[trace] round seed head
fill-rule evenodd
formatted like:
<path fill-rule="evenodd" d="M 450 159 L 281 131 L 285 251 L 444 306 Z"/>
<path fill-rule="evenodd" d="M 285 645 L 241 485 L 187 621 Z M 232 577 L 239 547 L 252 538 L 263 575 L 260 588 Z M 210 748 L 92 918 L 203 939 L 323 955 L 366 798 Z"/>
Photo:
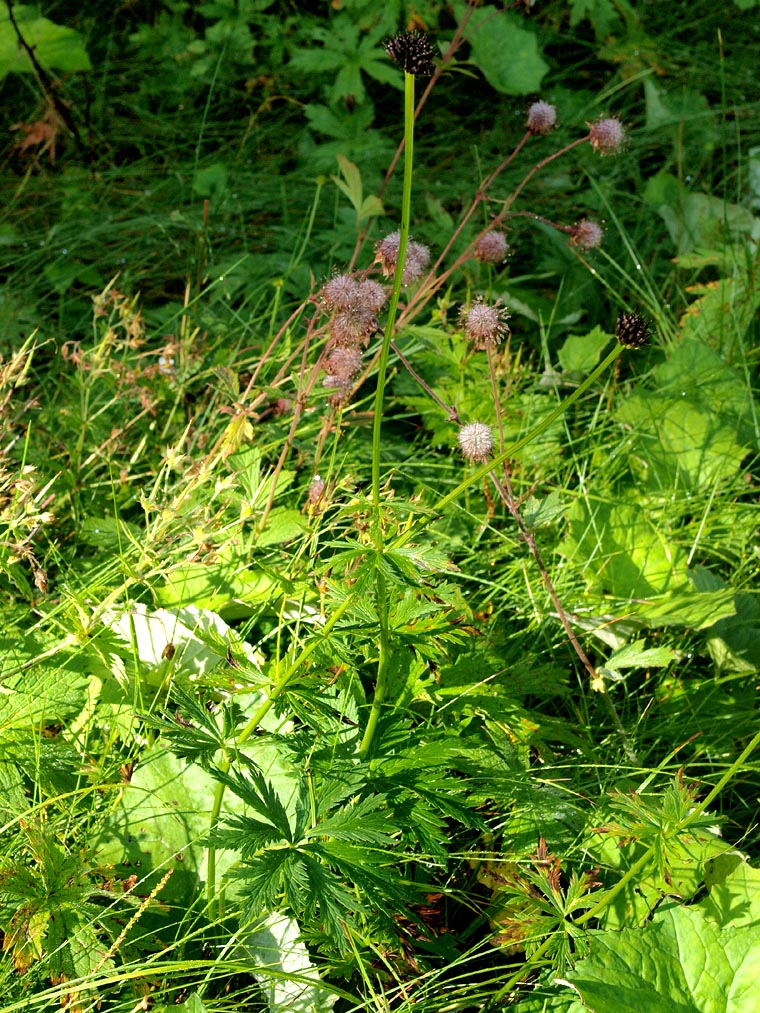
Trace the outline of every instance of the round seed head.
<path fill-rule="evenodd" d="M 327 359 L 325 368 L 328 374 L 348 383 L 352 381 L 361 370 L 362 360 L 362 354 L 356 347 L 339 346 L 332 349 Z"/>
<path fill-rule="evenodd" d="M 332 310 L 343 311 L 348 310 L 357 305 L 359 293 L 359 284 L 348 274 L 339 274 L 333 276 L 321 289 L 320 296 L 323 303 Z"/>
<path fill-rule="evenodd" d="M 602 228 L 596 221 L 589 219 L 581 219 L 570 228 L 570 240 L 571 244 L 581 250 L 590 250 L 599 247 L 602 242 L 604 233 Z"/>
<path fill-rule="evenodd" d="M 617 153 L 621 148 L 625 140 L 625 130 L 620 120 L 614 117 L 609 117 L 598 120 L 592 124 L 588 124 L 590 132 L 590 142 L 594 150 L 601 155 L 612 155 Z"/>
<path fill-rule="evenodd" d="M 483 263 L 489 263 L 493 264 L 502 263 L 506 258 L 509 248 L 504 232 L 493 230 L 484 234 L 478 242 L 474 250 L 474 255 L 476 259 Z"/>
<path fill-rule="evenodd" d="M 430 263 L 430 251 L 427 247 L 409 238 L 407 242 L 405 259 L 402 275 L 402 282 L 405 286 L 416 283 L 422 276 Z M 392 276 L 395 272 L 399 251 L 401 233 L 397 230 L 378 242 L 375 247 L 375 259 L 380 265 L 385 276 Z"/>
<path fill-rule="evenodd" d="M 385 289 L 379 282 L 369 279 L 357 283 L 359 304 L 372 314 L 376 314 L 380 312 L 384 306 L 387 300 Z"/>
<path fill-rule="evenodd" d="M 505 335 L 509 334 L 509 328 L 506 322 L 509 316 L 507 309 L 497 304 L 487 304 L 479 297 L 469 309 L 463 307 L 460 317 L 461 323 L 464 328 L 466 338 L 474 344 L 476 348 L 483 349 L 499 344 Z"/>
<path fill-rule="evenodd" d="M 473 462 L 485 462 L 490 456 L 493 449 L 493 435 L 490 427 L 482 423 L 476 422 L 464 425 L 459 429 L 458 438 L 459 447 L 466 460 Z"/>
<path fill-rule="evenodd" d="M 615 328 L 615 335 L 619 343 L 626 347 L 640 349 L 650 342 L 651 334 L 651 323 L 639 313 L 635 312 L 622 312 L 617 318 Z"/>
<path fill-rule="evenodd" d="M 378 330 L 378 322 L 372 313 L 362 307 L 335 312 L 330 321 L 330 340 L 332 345 L 356 346 L 368 344 L 370 337 Z"/>
<path fill-rule="evenodd" d="M 429 77 L 434 73 L 435 67 L 433 60 L 434 50 L 425 32 L 417 31 L 399 34 L 387 40 L 384 47 L 388 56 L 395 62 L 399 64 L 404 71 L 414 76 Z"/>
<path fill-rule="evenodd" d="M 536 101 L 528 108 L 527 124 L 527 128 L 533 135 L 545 136 L 555 128 L 557 121 L 557 112 L 556 107 L 544 101 Z"/>

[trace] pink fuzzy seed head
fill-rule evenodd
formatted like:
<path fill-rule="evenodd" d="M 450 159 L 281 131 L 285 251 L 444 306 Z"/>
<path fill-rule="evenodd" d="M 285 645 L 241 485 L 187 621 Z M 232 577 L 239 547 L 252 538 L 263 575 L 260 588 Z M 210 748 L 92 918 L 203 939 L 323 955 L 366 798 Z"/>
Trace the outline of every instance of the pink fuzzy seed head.
<path fill-rule="evenodd" d="M 474 250 L 474 255 L 476 259 L 483 263 L 498 264 L 504 261 L 509 251 L 509 247 L 504 232 L 493 230 L 484 234 L 477 243 Z"/>
<path fill-rule="evenodd" d="M 320 297 L 322 301 L 330 310 L 345 311 L 354 307 L 357 303 L 359 292 L 359 287 L 356 281 L 349 274 L 339 274 L 334 276 L 321 288 Z"/>
<path fill-rule="evenodd" d="M 466 460 L 475 463 L 481 463 L 487 461 L 493 451 L 493 435 L 490 427 L 482 423 L 476 422 L 464 425 L 459 429 L 458 438 L 459 447 Z"/>
<path fill-rule="evenodd" d="M 557 121 L 557 112 L 556 107 L 544 101 L 536 101 L 528 108 L 527 125 L 527 129 L 531 134 L 539 136 L 546 136 L 556 127 Z"/>
<path fill-rule="evenodd" d="M 509 328 L 506 322 L 509 316 L 507 310 L 497 304 L 486 304 L 480 296 L 469 309 L 463 307 L 460 318 L 467 340 L 472 342 L 477 349 L 485 349 L 499 344 L 505 335 L 509 334 Z"/>
<path fill-rule="evenodd" d="M 625 130 L 620 120 L 614 117 L 609 117 L 598 120 L 589 126 L 591 147 L 600 155 L 612 155 L 620 152 L 625 140 Z"/>
<path fill-rule="evenodd" d="M 413 284 L 420 280 L 430 262 L 430 252 L 427 247 L 409 238 L 407 242 L 405 259 L 402 277 L 402 282 L 405 286 Z M 397 230 L 378 242 L 375 247 L 375 259 L 380 265 L 384 276 L 394 276 L 400 245 L 400 232 Z"/>
<path fill-rule="evenodd" d="M 589 219 L 581 219 L 571 227 L 569 232 L 571 245 L 581 250 L 589 250 L 597 248 L 601 245 L 604 233 L 602 228 L 596 221 Z"/>

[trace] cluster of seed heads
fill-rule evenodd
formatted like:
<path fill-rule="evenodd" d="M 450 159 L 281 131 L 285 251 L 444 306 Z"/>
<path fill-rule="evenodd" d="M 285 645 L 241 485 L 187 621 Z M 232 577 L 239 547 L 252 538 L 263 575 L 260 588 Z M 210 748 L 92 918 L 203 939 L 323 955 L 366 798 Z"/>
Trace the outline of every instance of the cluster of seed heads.
<path fill-rule="evenodd" d="M 322 385 L 334 391 L 331 401 L 335 406 L 344 404 L 362 367 L 362 351 L 378 328 L 377 316 L 386 302 L 386 291 L 380 283 L 371 279 L 358 280 L 349 274 L 340 274 L 332 277 L 322 288 L 320 294 L 321 304 L 331 313 L 328 328 L 329 334 L 324 363 L 326 374 Z"/>
<path fill-rule="evenodd" d="M 407 241 L 402 276 L 402 285 L 407 286 L 412 285 L 419 281 L 429 266 L 430 260 L 430 251 L 428 247 L 415 241 L 410 236 Z M 380 264 L 381 270 L 385 276 L 394 276 L 398 259 L 400 244 L 400 234 L 398 230 L 389 234 L 377 243 L 375 247 L 375 261 Z"/>

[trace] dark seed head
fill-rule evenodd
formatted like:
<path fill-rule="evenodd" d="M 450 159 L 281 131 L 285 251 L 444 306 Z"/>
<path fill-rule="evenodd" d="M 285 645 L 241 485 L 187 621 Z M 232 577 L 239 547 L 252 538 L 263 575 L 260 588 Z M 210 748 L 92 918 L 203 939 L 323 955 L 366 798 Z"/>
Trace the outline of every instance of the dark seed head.
<path fill-rule="evenodd" d="M 645 346 L 650 340 L 652 331 L 650 322 L 641 315 L 635 312 L 624 312 L 618 315 L 615 326 L 615 335 L 619 343 L 626 347 L 639 349 Z"/>
<path fill-rule="evenodd" d="M 399 34 L 390 38 L 385 44 L 385 50 L 389 57 L 401 66 L 404 71 L 416 77 L 430 77 L 434 72 L 435 68 L 433 60 L 434 50 L 427 36 L 424 32 L 418 30 L 412 32 Z"/>

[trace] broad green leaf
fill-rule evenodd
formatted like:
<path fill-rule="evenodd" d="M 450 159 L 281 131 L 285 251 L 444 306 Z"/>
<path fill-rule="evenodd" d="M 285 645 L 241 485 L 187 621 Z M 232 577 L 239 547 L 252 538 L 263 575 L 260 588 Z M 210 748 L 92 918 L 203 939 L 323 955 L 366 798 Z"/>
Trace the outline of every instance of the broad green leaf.
<path fill-rule="evenodd" d="M 39 16 L 38 7 L 13 3 L 13 12 L 21 33 L 27 43 L 34 51 L 37 60 L 44 68 L 70 72 L 91 70 L 91 64 L 80 33 Z M 34 69 L 26 51 L 20 46 L 8 14 L 7 6 L 3 5 L 0 11 L 0 81 L 9 73 L 30 73 Z"/>
<path fill-rule="evenodd" d="M 700 907 L 707 918 L 713 921 L 719 926 L 757 926 L 760 921 L 760 870 L 750 866 L 739 852 L 729 852 L 707 863 L 706 874 L 706 882 L 709 888 L 709 895 L 700 903 Z"/>
<path fill-rule="evenodd" d="M 606 501 L 595 503 L 578 500 L 569 510 L 569 533 L 561 545 L 561 553 L 582 568 L 590 590 L 623 599 L 648 599 L 687 584 L 686 567 L 687 556 L 682 548 L 669 542 L 660 525 L 651 517 L 650 512 L 632 496 L 615 502 Z"/>
<path fill-rule="evenodd" d="M 537 38 L 535 33 L 525 28 L 525 20 L 495 7 L 487 5 L 477 8 L 467 34 L 471 45 L 471 59 L 481 70 L 492 87 L 499 92 L 512 95 L 524 95 L 540 90 L 541 82 L 549 67 L 539 53 Z M 453 5 L 457 19 L 461 19 L 466 9 L 466 5 L 459 0 Z"/>
<path fill-rule="evenodd" d="M 148 669 L 161 668 L 161 679 L 165 677 L 167 669 L 183 673 L 192 678 L 201 677 L 226 664 L 227 652 L 233 644 L 243 650 L 252 667 L 260 663 L 253 650 L 239 638 L 215 612 L 192 605 L 185 608 L 149 610 L 143 603 L 135 603 L 128 610 L 104 616 L 104 624 L 117 633 L 125 643 L 134 649 L 139 659 Z"/>
<path fill-rule="evenodd" d="M 94 846 L 99 862 L 114 866 L 116 877 L 125 879 L 135 873 L 140 879 L 140 893 L 149 892 L 172 867 L 174 871 L 158 898 L 166 903 L 186 906 L 199 896 L 207 875 L 207 849 L 199 843 L 209 831 L 216 782 L 209 773 L 196 764 L 188 764 L 161 748 L 147 751 L 133 774 L 131 781 L 124 786 L 119 802 L 106 820 Z M 275 784 L 281 797 L 292 798 L 298 774 L 281 758 L 273 737 L 261 737 L 250 750 L 269 781 Z M 244 807 L 236 795 L 229 791 L 225 793 L 223 813 L 243 813 Z M 230 852 L 218 852 L 217 857 L 217 884 L 222 874 L 233 864 L 236 856 Z"/>
<path fill-rule="evenodd" d="M 702 494 L 736 476 L 747 449 L 738 442 L 735 425 L 729 425 L 708 408 L 694 404 L 685 390 L 681 397 L 663 397 L 661 392 L 637 390 L 616 411 L 617 420 L 632 429 L 631 442 L 641 481 L 645 488 L 672 495 L 674 491 L 683 495 Z"/>
<path fill-rule="evenodd" d="M 597 326 L 591 331 L 584 335 L 570 335 L 565 341 L 558 353 L 559 362 L 564 372 L 585 374 L 591 371 L 597 364 L 605 347 L 614 337 Z"/>
<path fill-rule="evenodd" d="M 616 669 L 628 668 L 632 667 L 641 668 L 665 666 L 678 657 L 677 652 L 667 647 L 646 648 L 644 639 L 640 639 L 626 645 L 613 653 L 607 661 L 607 666 Z"/>
<path fill-rule="evenodd" d="M 318 972 L 311 960 L 307 948 L 300 939 L 301 929 L 296 920 L 281 914 L 272 913 L 263 920 L 241 929 L 238 935 L 240 942 L 233 954 L 234 959 L 248 963 L 260 984 L 271 1013 L 329 1013 L 336 999 L 320 981 Z"/>
<path fill-rule="evenodd" d="M 591 953 L 566 975 L 586 1005 L 597 1013 L 694 1013 L 746 1013 L 760 1008 L 760 941 L 755 925 L 717 925 L 706 917 L 701 906 L 690 908 L 666 901 L 644 928 L 591 933 Z"/>

